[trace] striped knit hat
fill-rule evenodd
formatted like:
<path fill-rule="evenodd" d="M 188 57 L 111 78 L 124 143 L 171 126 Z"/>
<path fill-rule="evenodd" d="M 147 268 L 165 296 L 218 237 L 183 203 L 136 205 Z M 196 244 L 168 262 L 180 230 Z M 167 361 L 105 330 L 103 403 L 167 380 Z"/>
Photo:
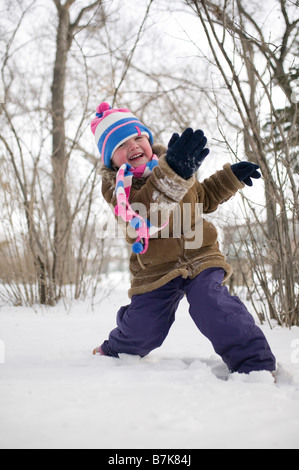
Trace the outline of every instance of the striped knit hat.
<path fill-rule="evenodd" d="M 135 136 L 144 135 L 148 137 L 152 146 L 153 143 L 153 136 L 149 129 L 142 124 L 127 108 L 116 109 L 112 109 L 108 103 L 104 102 L 96 108 L 96 117 L 91 124 L 91 129 L 95 137 L 96 144 L 99 150 L 104 165 L 111 168 L 111 159 L 115 150 L 125 141 Z"/>

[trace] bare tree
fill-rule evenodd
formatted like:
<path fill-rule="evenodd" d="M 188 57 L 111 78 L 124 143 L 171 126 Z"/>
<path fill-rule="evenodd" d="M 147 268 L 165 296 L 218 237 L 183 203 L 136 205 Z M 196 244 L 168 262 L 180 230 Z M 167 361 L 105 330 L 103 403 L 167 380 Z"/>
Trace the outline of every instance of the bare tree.
<path fill-rule="evenodd" d="M 14 5 L 6 1 L 7 12 L 14 20 L 1 24 L 4 33 L 1 39 L 4 47 L 1 57 L 1 76 L 3 84 L 3 97 L 0 109 L 3 124 L 0 131 L 2 174 L 0 181 L 0 201 L 2 205 L 1 233 L 2 277 L 6 282 L 2 291 L 5 299 L 10 295 L 15 304 L 36 302 L 52 305 L 60 298 L 68 284 L 75 286 L 73 295 L 77 298 L 84 296 L 91 285 L 97 286 L 105 256 L 110 256 L 107 247 L 111 240 L 96 240 L 95 226 L 99 218 L 106 224 L 106 215 L 100 195 L 100 178 L 97 171 L 99 161 L 94 151 L 91 132 L 85 139 L 85 131 L 88 127 L 98 101 L 117 97 L 128 72 L 152 2 L 150 1 L 143 17 L 137 27 L 136 37 L 132 32 L 125 60 L 118 58 L 118 68 L 123 71 L 116 87 L 111 87 L 111 76 L 105 74 L 109 57 L 108 43 L 113 48 L 111 34 L 117 23 L 114 15 L 117 2 L 90 1 L 86 6 L 75 0 L 54 0 L 51 7 L 45 10 L 43 2 L 32 2 L 28 0 Z M 41 63 L 32 60 L 33 66 L 30 71 L 31 56 L 41 55 Z M 29 21 L 35 25 L 34 31 L 30 26 L 30 35 L 26 37 L 26 27 Z M 41 11 L 46 13 L 47 17 L 40 16 Z M 107 27 L 112 15 L 111 28 Z"/>
<path fill-rule="evenodd" d="M 70 154 L 67 150 L 65 130 L 65 108 L 64 103 L 67 63 L 67 59 L 75 34 L 80 31 L 88 27 L 88 21 L 84 23 L 86 20 L 86 14 L 91 11 L 102 8 L 102 0 L 98 0 L 80 9 L 74 21 L 71 21 L 70 14 L 70 8 L 76 3 L 75 0 L 68 0 L 63 4 L 58 0 L 54 0 L 55 5 L 57 10 L 58 22 L 56 42 L 56 55 L 54 67 L 53 80 L 51 89 L 52 97 L 52 155 L 53 177 L 53 195 L 55 216 L 54 233 L 54 239 L 53 280 L 57 286 L 62 286 L 67 280 L 70 258 L 69 252 L 71 247 L 69 245 L 72 222 L 73 218 L 71 214 L 68 198 L 67 177 L 68 166 Z M 103 26 L 103 22 L 97 25 L 99 27 Z"/>
<path fill-rule="evenodd" d="M 294 62 L 298 40 L 299 18 L 294 16 L 295 8 L 294 3 L 283 0 L 272 2 L 271 6 L 280 10 L 281 21 L 275 38 L 265 31 L 256 17 L 260 6 L 252 2 L 246 3 L 242 0 L 226 1 L 186 0 L 186 3 L 198 17 L 205 33 L 214 62 L 220 74 L 231 99 L 239 121 L 233 122 L 232 112 L 228 117 L 221 109 L 220 116 L 243 135 L 244 149 L 247 158 L 259 164 L 264 178 L 266 218 L 263 223 L 262 213 L 258 214 L 254 206 L 247 199 L 246 203 L 250 214 L 250 222 L 259 223 L 267 250 L 261 250 L 249 225 L 250 235 L 247 240 L 251 240 L 251 253 L 258 262 L 251 265 L 263 290 L 271 317 L 288 326 L 299 324 L 299 297 L 295 287 L 299 277 L 299 249 L 296 231 L 299 223 L 298 188 L 298 97 L 295 92 L 295 86 L 299 71 Z M 223 132 L 222 137 L 231 151 L 234 146 Z M 277 104 L 277 93 L 285 104 L 283 108 Z M 272 279 L 264 266 L 268 263 L 272 268 Z"/>
<path fill-rule="evenodd" d="M 14 91 L 21 86 L 23 78 L 12 58 L 26 49 L 29 42 L 39 41 L 38 33 L 28 41 L 18 43 L 16 39 L 27 16 L 35 14 L 35 2 L 25 4 L 13 29 L 6 37 L 5 52 L 2 58 L 2 79 L 4 94 L 1 109 L 5 124 L 2 128 L 0 137 L 3 147 L 4 163 L 2 168 L 15 192 L 8 193 L 6 188 L 7 201 L 3 209 L 10 221 L 10 233 L 6 233 L 10 250 L 8 254 L 17 271 L 23 272 L 23 287 L 34 280 L 38 285 L 38 299 L 39 303 L 53 304 L 61 294 L 62 284 L 73 281 L 74 273 L 69 271 L 72 250 L 70 246 L 72 226 L 77 215 L 92 197 L 96 182 L 96 164 L 94 163 L 82 186 L 77 192 L 74 207 L 70 205 L 67 173 L 70 156 L 80 135 L 80 129 L 86 117 L 86 110 L 82 114 L 75 137 L 68 146 L 65 131 L 66 116 L 64 107 L 67 66 L 67 56 L 76 33 L 89 27 L 91 19 L 85 17 L 90 11 L 100 28 L 103 20 L 103 11 L 97 13 L 102 4 L 99 0 L 77 11 L 74 21 L 70 21 L 69 9 L 76 2 L 67 0 L 63 5 L 56 0 L 57 22 L 56 53 L 51 91 L 52 96 L 50 110 L 52 125 L 47 128 L 48 110 L 45 106 L 42 94 L 42 85 L 40 90 L 31 90 L 30 83 L 23 93 L 23 100 L 18 102 L 18 94 Z M 22 247 L 15 230 L 17 212 L 20 221 L 25 214 L 26 227 L 24 243 Z M 51 153 L 52 171 L 47 162 L 48 140 L 52 134 L 52 149 Z M 11 218 L 9 207 L 15 206 L 15 201 L 20 201 L 16 212 Z M 18 113 L 22 113 L 22 127 L 15 112 L 19 108 Z M 37 299 L 25 295 L 27 302 L 34 303 Z M 85 239 L 85 231 L 81 239 L 81 246 Z M 22 289 L 19 289 L 19 297 L 22 297 Z M 52 189 L 47 183 L 52 180 Z M 35 277 L 30 278 L 29 271 L 32 276 L 35 270 Z M 54 202 L 52 211 L 50 199 Z M 90 211 L 86 210 L 89 219 Z M 31 259 L 25 255 L 30 253 Z M 39 79 L 44 83 L 41 75 Z"/>

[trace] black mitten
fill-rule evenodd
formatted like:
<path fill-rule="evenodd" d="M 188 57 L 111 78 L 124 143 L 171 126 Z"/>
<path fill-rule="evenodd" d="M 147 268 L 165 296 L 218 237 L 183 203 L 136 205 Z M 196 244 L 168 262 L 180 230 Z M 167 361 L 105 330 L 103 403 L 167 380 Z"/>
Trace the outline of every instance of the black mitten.
<path fill-rule="evenodd" d="M 231 168 L 236 177 L 242 182 L 243 182 L 248 186 L 252 186 L 253 184 L 251 178 L 255 178 L 256 179 L 261 178 L 261 174 L 256 170 L 260 168 L 257 164 L 245 161 L 241 162 L 231 165 Z"/>
<path fill-rule="evenodd" d="M 191 128 L 187 128 L 180 137 L 178 133 L 173 134 L 169 142 L 166 157 L 167 162 L 172 169 L 180 176 L 185 179 L 189 179 L 197 170 L 200 166 L 205 158 L 209 153 L 209 149 L 205 147 L 207 140 L 202 130 L 196 130 L 194 133 Z"/>

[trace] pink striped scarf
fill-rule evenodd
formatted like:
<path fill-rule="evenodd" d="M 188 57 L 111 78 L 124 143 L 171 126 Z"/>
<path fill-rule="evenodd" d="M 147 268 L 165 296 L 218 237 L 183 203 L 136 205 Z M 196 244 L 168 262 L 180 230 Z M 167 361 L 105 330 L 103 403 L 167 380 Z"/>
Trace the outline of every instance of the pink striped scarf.
<path fill-rule="evenodd" d="M 132 185 L 132 181 L 133 177 L 138 178 L 147 178 L 152 174 L 153 170 L 158 164 L 158 157 L 154 154 L 152 158 L 147 164 L 134 168 L 128 164 L 123 164 L 118 170 L 116 178 L 116 192 L 117 204 L 115 208 L 115 214 L 121 217 L 125 222 L 129 222 L 132 227 L 136 230 L 137 238 L 135 242 L 132 246 L 132 252 L 139 254 L 144 254 L 148 248 L 149 238 L 156 233 L 164 228 L 168 224 L 168 220 L 162 227 L 156 227 L 150 224 L 148 220 L 143 218 L 133 210 L 129 202 L 130 193 Z"/>

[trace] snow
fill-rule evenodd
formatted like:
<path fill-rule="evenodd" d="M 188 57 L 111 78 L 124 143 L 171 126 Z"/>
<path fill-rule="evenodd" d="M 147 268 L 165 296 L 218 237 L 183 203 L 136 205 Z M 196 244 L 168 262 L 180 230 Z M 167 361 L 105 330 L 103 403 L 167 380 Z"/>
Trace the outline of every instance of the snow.
<path fill-rule="evenodd" d="M 66 307 L 62 304 L 50 309 L 0 306 L 0 449 L 74 449 L 249 449 L 299 449 L 299 328 L 286 329 L 265 324 L 262 328 L 280 365 L 276 384 L 268 372 L 254 372 L 250 374 L 229 374 L 225 366 L 213 350 L 208 340 L 199 333 L 188 314 L 188 306 L 185 300 L 181 302 L 174 324 L 164 344 L 145 358 L 122 355 L 120 359 L 92 355 L 92 349 L 105 339 L 115 324 L 116 313 L 120 305 L 128 304 L 127 283 L 119 282 L 113 277 L 110 294 L 103 289 L 93 307 L 89 301 L 82 302 L 74 301 Z"/>

